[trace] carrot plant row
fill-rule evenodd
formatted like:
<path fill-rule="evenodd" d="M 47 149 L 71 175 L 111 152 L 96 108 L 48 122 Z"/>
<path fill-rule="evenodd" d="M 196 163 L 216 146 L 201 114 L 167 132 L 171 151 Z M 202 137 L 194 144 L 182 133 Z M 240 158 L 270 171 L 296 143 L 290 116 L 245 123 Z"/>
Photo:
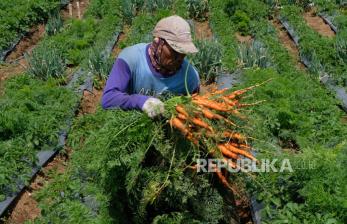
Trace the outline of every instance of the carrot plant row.
<path fill-rule="evenodd" d="M 346 219 L 343 195 L 346 190 L 336 191 L 336 185 L 340 187 L 346 184 L 344 170 L 339 168 L 346 158 L 346 148 L 343 137 L 346 133 L 346 128 L 341 122 L 342 113 L 336 105 L 337 103 L 333 96 L 320 85 L 319 81 L 311 78 L 318 75 L 314 72 L 305 72 L 296 68 L 296 63 L 281 43 L 272 21 L 268 20 L 272 17 L 270 8 L 263 12 L 256 11 L 264 17 L 251 17 L 249 29 L 253 38 L 264 43 L 271 58 L 272 66 L 266 69 L 256 68 L 244 71 L 242 86 L 248 86 L 272 78 L 270 83 L 256 89 L 255 94 L 248 100 L 267 100 L 265 103 L 253 108 L 248 117 L 253 129 L 252 137 L 258 139 L 252 142 L 254 147 L 257 151 L 257 159 L 289 159 L 293 166 L 293 172 L 285 173 L 258 173 L 255 179 L 249 175 L 237 174 L 241 186 L 247 187 L 247 190 L 263 203 L 263 208 L 261 218 L 263 223 L 272 223 L 286 221 L 292 223 L 323 223 L 329 220 L 338 223 L 343 223 Z M 217 37 L 221 39 L 220 43 L 225 43 L 227 39 L 231 39 L 231 33 L 225 33 L 223 24 L 228 23 L 229 18 L 225 11 L 227 4 L 222 1 L 213 1 L 212 6 L 212 19 Z M 251 1 L 246 4 L 261 5 L 258 9 L 264 9 L 262 1 Z M 235 8 L 246 11 L 244 2 L 239 0 L 240 6 L 233 4 Z M 235 50 L 224 45 L 227 55 L 231 55 Z M 229 66 L 235 64 L 237 57 L 229 61 Z M 289 19 L 296 19 L 301 17 L 288 14 Z M 318 162 L 320 158 L 326 158 L 324 163 Z M 335 200 L 341 202 L 336 204 L 330 203 Z M 336 174 L 331 170 L 339 170 Z M 312 32 L 306 27 L 306 32 Z M 228 28 L 229 32 L 234 29 Z M 320 199 L 324 197 L 324 202 Z"/>
<path fill-rule="evenodd" d="M 64 2 L 60 0 L 51 0 L 47 1 L 41 0 L 30 0 L 23 2 L 24 1 L 14 0 L 16 1 L 3 0 L 0 4 L 0 54 L 4 51 L 11 47 L 16 38 L 18 38 L 26 32 L 28 32 L 32 26 L 42 22 L 46 21 L 51 13 L 55 10 L 59 10 L 62 3 Z"/>
<path fill-rule="evenodd" d="M 309 60 L 312 65 L 310 68 L 314 73 L 319 73 L 320 71 L 324 71 L 331 75 L 337 84 L 344 87 L 346 86 L 346 71 L 347 71 L 345 55 L 339 53 L 345 51 L 345 47 L 342 40 L 340 41 L 341 37 L 346 35 L 344 29 L 339 30 L 336 38 L 328 38 L 320 36 L 317 32 L 313 31 L 305 22 L 302 15 L 302 9 L 296 6 L 292 5 L 290 6 L 284 6 L 283 10 L 281 10 L 281 17 L 287 20 L 294 30 L 299 37 L 300 53 L 301 57 L 305 57 Z"/>
<path fill-rule="evenodd" d="M 36 155 L 38 152 L 48 150 L 57 150 L 58 136 L 61 130 L 67 130 L 67 120 L 71 120 L 80 98 L 74 91 L 75 86 L 67 87 L 62 85 L 70 80 L 64 76 L 65 68 L 59 70 L 47 61 L 57 59 L 54 57 L 47 58 L 42 55 L 53 55 L 46 52 L 57 52 L 60 48 L 55 46 L 66 47 L 72 40 L 76 40 L 77 36 L 81 37 L 88 36 L 90 30 L 83 27 L 84 21 L 72 20 L 74 21 L 68 21 L 63 30 L 53 36 L 46 36 L 33 51 L 39 56 L 41 52 L 40 60 L 35 60 L 39 63 L 36 68 L 44 74 L 43 76 L 38 76 L 32 73 L 32 68 L 17 77 L 7 80 L 4 89 L 4 94 L 0 96 L 0 109 L 1 113 L 0 120 L 1 126 L 0 130 L 1 136 L 0 140 L 1 148 L 0 159 L 2 162 L 0 168 L 2 175 L 0 179 L 0 202 L 7 198 L 5 197 L 15 196 L 20 189 L 31 179 L 32 168 L 37 166 L 38 159 Z M 96 0 L 91 2 L 91 8 L 87 10 L 86 20 L 100 23 L 98 27 L 98 33 L 93 35 L 93 39 L 88 47 L 89 50 L 96 46 L 101 54 L 101 46 L 105 46 L 114 34 L 118 31 L 122 21 L 118 16 L 108 11 L 106 14 L 100 7 L 101 1 Z M 88 66 L 89 54 L 85 54 L 81 60 L 80 66 L 87 70 Z M 45 68 L 51 71 L 59 71 L 58 76 L 50 76 L 46 70 L 41 68 Z M 117 1 L 111 1 L 107 3 L 116 7 Z M 30 56 L 29 65 L 35 56 Z M 67 63 L 64 59 L 63 64 Z M 61 77 L 63 77 L 63 83 Z"/>

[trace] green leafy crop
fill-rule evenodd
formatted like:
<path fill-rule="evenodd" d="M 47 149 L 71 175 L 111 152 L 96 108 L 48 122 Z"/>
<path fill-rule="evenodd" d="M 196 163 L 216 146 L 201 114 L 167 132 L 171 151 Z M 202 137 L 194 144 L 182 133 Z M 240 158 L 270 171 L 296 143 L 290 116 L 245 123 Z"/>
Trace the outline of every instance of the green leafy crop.
<path fill-rule="evenodd" d="M 0 165 L 0 191 L 2 195 L 10 196 L 16 189 L 17 184 L 26 182 L 33 166 L 36 164 L 36 153 L 41 150 L 46 150 L 54 148 L 57 144 L 59 131 L 66 126 L 66 119 L 71 115 L 73 106 L 76 102 L 76 96 L 70 91 L 62 87 L 56 87 L 53 81 L 45 83 L 31 78 L 27 75 L 22 75 L 7 81 L 5 94 L 0 99 Z"/>
<path fill-rule="evenodd" d="M 2 0 L 0 3 L 0 52 L 9 48 L 12 43 L 22 34 L 29 31 L 32 26 L 44 21 L 48 18 L 49 14 L 55 10 L 60 9 L 60 0 L 29 0 L 25 1 L 19 0 Z"/>

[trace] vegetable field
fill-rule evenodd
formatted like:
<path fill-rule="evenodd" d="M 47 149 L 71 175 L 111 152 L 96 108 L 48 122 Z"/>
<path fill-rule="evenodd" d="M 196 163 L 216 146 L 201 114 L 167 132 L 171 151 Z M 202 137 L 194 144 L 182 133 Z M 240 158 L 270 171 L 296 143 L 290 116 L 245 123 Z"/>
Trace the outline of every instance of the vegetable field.
<path fill-rule="evenodd" d="M 79 0 L 67 1 L 53 0 L 0 0 L 0 222 L 9 223 L 211 223 L 291 223 L 338 224 L 347 222 L 347 2 L 340 0 L 278 0 Z M 165 113 L 153 120 L 139 110 L 103 110 L 100 104 L 103 89 L 117 55 L 126 47 L 139 43 L 149 43 L 153 40 L 152 31 L 158 20 L 171 15 L 178 15 L 186 19 L 191 27 L 193 40 L 200 52 L 186 56 L 198 71 L 201 81 L 200 92 L 183 96 L 169 95 L 157 96 L 165 103 Z M 38 41 L 31 41 L 29 33 L 39 26 L 45 26 Z"/>

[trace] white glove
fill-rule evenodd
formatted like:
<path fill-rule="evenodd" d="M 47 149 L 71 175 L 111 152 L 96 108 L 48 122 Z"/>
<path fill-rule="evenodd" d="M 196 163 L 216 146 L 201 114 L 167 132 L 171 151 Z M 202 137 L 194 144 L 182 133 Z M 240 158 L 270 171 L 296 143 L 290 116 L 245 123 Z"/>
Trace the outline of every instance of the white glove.
<path fill-rule="evenodd" d="M 164 113 L 165 109 L 164 107 L 164 103 L 158 99 L 156 98 L 148 98 L 145 102 L 142 108 L 142 111 L 146 113 L 150 118 L 153 118 L 159 115 Z"/>

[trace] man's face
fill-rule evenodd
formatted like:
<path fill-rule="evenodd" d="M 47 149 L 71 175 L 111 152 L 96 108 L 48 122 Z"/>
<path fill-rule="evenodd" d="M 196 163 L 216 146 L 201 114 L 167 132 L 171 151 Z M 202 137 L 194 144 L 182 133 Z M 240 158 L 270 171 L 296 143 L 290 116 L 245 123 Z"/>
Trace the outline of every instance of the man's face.
<path fill-rule="evenodd" d="M 165 41 L 162 47 L 161 58 L 161 64 L 167 69 L 174 71 L 178 70 L 182 64 L 185 56 L 185 54 L 182 54 L 177 52 Z"/>

